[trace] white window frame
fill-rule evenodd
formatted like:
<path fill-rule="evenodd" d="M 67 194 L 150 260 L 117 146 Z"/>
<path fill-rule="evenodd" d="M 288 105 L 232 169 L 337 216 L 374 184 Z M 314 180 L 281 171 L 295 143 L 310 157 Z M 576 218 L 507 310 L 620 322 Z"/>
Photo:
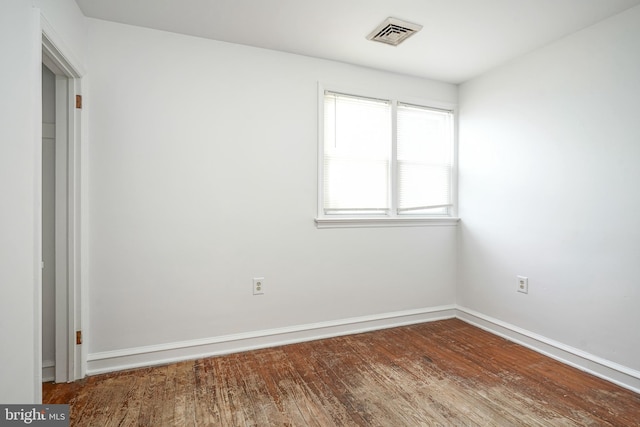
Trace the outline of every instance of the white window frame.
<path fill-rule="evenodd" d="M 321 228 L 360 228 L 364 227 L 449 226 L 456 225 L 459 221 L 457 214 L 457 163 L 458 159 L 457 140 L 457 113 L 455 105 L 412 99 L 400 99 L 396 97 L 384 96 L 374 93 L 364 93 L 360 91 L 334 87 L 328 87 L 319 82 L 318 87 L 318 167 L 317 172 L 318 182 L 316 227 Z M 388 100 L 392 106 L 392 151 L 390 176 L 391 204 L 389 211 L 385 214 L 358 215 L 342 214 L 326 214 L 324 210 L 324 107 L 325 91 L 363 98 Z M 408 213 L 398 214 L 397 163 L 396 131 L 397 127 L 397 104 L 407 104 L 425 108 L 449 111 L 453 112 L 453 138 L 451 158 L 451 204 L 446 215 L 438 215 L 412 214 Z"/>

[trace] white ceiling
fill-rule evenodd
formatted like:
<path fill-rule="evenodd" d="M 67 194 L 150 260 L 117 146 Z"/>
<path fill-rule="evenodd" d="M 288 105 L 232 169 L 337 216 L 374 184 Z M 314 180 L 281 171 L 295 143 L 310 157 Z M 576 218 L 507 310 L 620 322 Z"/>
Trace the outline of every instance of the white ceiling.
<path fill-rule="evenodd" d="M 201 37 L 328 59 L 454 83 L 460 83 L 536 48 L 639 4 L 640 0 L 76 0 L 85 15 L 90 17 Z M 366 36 L 387 17 L 393 17 L 424 25 L 423 29 L 398 47 L 367 41 Z"/>

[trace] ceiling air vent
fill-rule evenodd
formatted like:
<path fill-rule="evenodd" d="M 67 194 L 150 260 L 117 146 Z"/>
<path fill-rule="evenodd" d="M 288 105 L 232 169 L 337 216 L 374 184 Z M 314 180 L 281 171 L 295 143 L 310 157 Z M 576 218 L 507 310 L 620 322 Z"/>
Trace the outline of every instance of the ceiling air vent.
<path fill-rule="evenodd" d="M 422 25 L 415 24 L 389 17 L 373 31 L 367 36 L 367 39 L 391 45 L 396 46 L 408 38 L 415 33 L 422 29 Z"/>

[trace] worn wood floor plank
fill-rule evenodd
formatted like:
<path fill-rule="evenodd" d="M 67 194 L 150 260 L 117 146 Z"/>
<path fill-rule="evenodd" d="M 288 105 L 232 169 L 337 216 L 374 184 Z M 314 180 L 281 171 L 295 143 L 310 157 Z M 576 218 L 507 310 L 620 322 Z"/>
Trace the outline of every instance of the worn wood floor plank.
<path fill-rule="evenodd" d="M 396 410 L 406 413 L 408 418 L 402 425 L 418 425 L 432 420 L 443 425 L 454 423 L 469 425 L 474 419 L 473 414 L 466 411 L 453 412 L 444 410 L 447 400 L 460 401 L 462 396 L 456 396 L 456 391 L 450 381 L 438 381 L 428 372 L 418 370 L 423 373 L 416 376 L 413 372 L 400 367 L 409 361 L 403 358 L 407 351 L 407 347 L 402 345 L 406 342 L 392 330 L 387 330 L 383 335 L 371 335 L 362 340 L 352 342 L 353 351 L 362 358 L 368 358 L 368 364 L 377 375 L 381 384 L 397 396 L 396 400 L 401 399 L 405 402 L 398 402 Z M 373 347 L 378 351 L 370 351 Z M 479 409 L 474 405 L 474 409 Z"/>
<path fill-rule="evenodd" d="M 221 425 L 220 410 L 214 388 L 213 388 L 211 375 L 211 364 L 209 359 L 196 360 L 194 367 L 195 387 L 195 419 L 197 425 L 208 426 L 212 426 Z"/>
<path fill-rule="evenodd" d="M 290 371 L 286 361 L 286 356 L 282 349 L 271 349 L 260 351 L 256 353 L 256 357 L 259 368 L 260 375 L 265 379 L 266 391 L 276 406 L 284 421 L 284 425 L 301 426 L 307 426 L 309 425 L 304 415 L 294 397 L 298 396 L 302 397 L 291 383 L 291 378 L 285 374 Z"/>
<path fill-rule="evenodd" d="M 303 344 L 298 347 L 294 346 L 285 347 L 288 357 L 302 382 L 307 386 L 309 394 L 325 412 L 327 418 L 325 425 L 332 425 L 349 426 L 358 425 L 358 421 L 357 417 L 353 417 L 341 402 L 342 392 L 338 392 L 330 386 L 333 381 L 327 381 L 325 377 L 326 373 L 320 371 L 321 368 L 319 363 L 309 363 L 318 356 L 313 354 L 315 346 L 311 344 Z"/>
<path fill-rule="evenodd" d="M 273 409 L 269 404 L 268 400 L 264 398 L 262 391 L 263 387 L 260 382 L 260 378 L 255 369 L 255 361 L 250 353 L 243 353 L 236 356 L 230 366 L 229 375 L 236 379 L 237 385 L 239 389 L 238 396 L 247 426 L 262 426 L 269 425 L 269 420 L 274 418 L 271 414 Z"/>
<path fill-rule="evenodd" d="M 178 399 L 176 411 L 177 417 L 176 421 L 178 426 L 197 426 L 196 407 L 196 373 L 192 362 L 182 362 L 181 365 L 182 380 L 177 380 L 177 387 L 181 386 L 182 388 L 176 389 L 180 396 Z M 184 420 L 184 424 L 180 424 L 180 420 Z"/>
<path fill-rule="evenodd" d="M 332 425 L 342 425 L 346 426 L 355 425 L 365 426 L 369 423 L 360 411 L 357 401 L 344 384 L 327 365 L 326 361 L 339 360 L 341 350 L 338 346 L 340 342 L 339 340 L 328 341 L 306 344 L 304 352 L 295 351 L 295 346 L 289 346 L 293 364 L 306 382 L 311 384 L 310 388 L 316 390 L 317 399 L 327 405 L 331 405 L 328 410 L 335 421 Z M 324 345 L 334 344 L 330 349 L 323 349 Z"/>
<path fill-rule="evenodd" d="M 44 403 L 70 403 L 72 426 L 427 426 L 640 426 L 640 395 L 579 371 L 458 320 L 440 321 L 218 357 L 96 376 L 71 384 L 43 384 Z"/>
<path fill-rule="evenodd" d="M 105 426 L 111 427 L 134 426 L 138 425 L 138 419 L 143 400 L 143 394 L 146 388 L 144 384 L 148 378 L 146 376 L 126 375 L 119 376 L 119 384 L 121 395 L 112 399 L 116 402 L 120 401 L 122 403 L 115 406 Z"/>
<path fill-rule="evenodd" d="M 446 418 L 442 425 L 485 425 L 489 424 L 502 425 L 536 425 L 535 421 L 527 424 L 520 413 L 520 417 L 514 417 L 499 406 L 481 396 L 475 395 L 468 390 L 476 384 L 477 375 L 469 365 L 469 370 L 462 373 L 448 370 L 433 360 L 447 360 L 452 356 L 448 348 L 423 339 L 413 333 L 413 329 L 399 329 L 391 331 L 399 338 L 394 341 L 395 347 L 389 348 L 399 362 L 396 354 L 400 353 L 404 357 L 423 362 L 413 365 L 413 370 L 409 370 L 413 375 L 413 380 L 417 381 L 416 387 L 420 388 L 421 379 L 426 379 L 430 381 L 425 389 L 428 397 L 442 413 Z M 467 363 L 464 359 L 464 355 L 454 354 L 460 358 L 453 363 Z M 489 385 L 492 381 L 491 376 L 486 376 L 485 380 Z M 384 337 L 373 336 L 374 340 L 379 340 Z"/>

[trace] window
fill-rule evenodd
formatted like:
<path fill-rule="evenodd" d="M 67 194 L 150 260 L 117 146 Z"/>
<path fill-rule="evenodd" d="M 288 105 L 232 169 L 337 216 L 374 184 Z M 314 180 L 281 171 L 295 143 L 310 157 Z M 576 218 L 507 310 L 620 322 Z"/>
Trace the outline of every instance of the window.
<path fill-rule="evenodd" d="M 356 225 L 361 224 L 380 225 L 391 220 L 408 225 L 418 225 L 418 219 L 452 217 L 453 160 L 454 144 L 453 111 L 402 103 L 395 100 L 369 98 L 327 91 L 323 91 L 323 110 L 319 153 L 320 157 L 319 202 L 318 226 L 335 223 Z"/>

